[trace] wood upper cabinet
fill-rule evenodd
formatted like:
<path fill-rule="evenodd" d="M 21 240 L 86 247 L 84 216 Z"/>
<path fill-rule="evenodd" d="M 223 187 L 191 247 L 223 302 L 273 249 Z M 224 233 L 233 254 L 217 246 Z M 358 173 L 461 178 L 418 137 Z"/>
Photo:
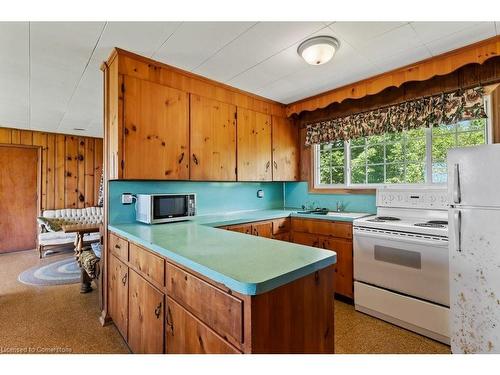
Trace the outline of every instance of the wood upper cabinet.
<path fill-rule="evenodd" d="M 109 298 L 108 301 L 108 307 L 109 313 L 115 325 L 125 340 L 127 340 L 128 320 L 128 307 L 129 271 L 128 267 L 112 254 L 109 257 L 108 293 Z"/>
<path fill-rule="evenodd" d="M 128 344 L 133 353 L 163 353 L 164 349 L 164 309 L 165 299 L 164 294 L 154 287 L 133 270 L 130 270 L 129 277 L 129 315 Z"/>
<path fill-rule="evenodd" d="M 237 155 L 238 167 L 237 169 L 238 181 L 272 181 L 272 170 L 271 166 L 272 158 L 272 140 L 271 136 L 272 132 L 271 116 L 244 108 L 238 107 L 237 134 L 238 134 L 237 147 Z"/>
<path fill-rule="evenodd" d="M 197 95 L 191 94 L 190 99 L 190 180 L 197 180 L 236 181 L 236 106 Z"/>
<path fill-rule="evenodd" d="M 298 129 L 293 120 L 276 116 L 272 116 L 272 148 L 273 170 L 273 181 L 297 181 L 299 177 L 299 134 Z"/>
<path fill-rule="evenodd" d="M 124 80 L 123 92 L 124 104 L 124 116 L 123 179 L 171 179 L 176 180 L 189 179 L 189 104 L 188 93 L 148 81 L 126 76 Z"/>

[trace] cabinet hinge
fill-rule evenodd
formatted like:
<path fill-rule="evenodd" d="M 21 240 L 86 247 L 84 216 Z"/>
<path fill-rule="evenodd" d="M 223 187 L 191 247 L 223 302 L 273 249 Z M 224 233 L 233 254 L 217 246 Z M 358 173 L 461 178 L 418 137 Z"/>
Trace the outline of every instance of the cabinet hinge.
<path fill-rule="evenodd" d="M 124 169 L 124 160 L 121 160 L 121 169 Z"/>
<path fill-rule="evenodd" d="M 122 81 L 121 86 L 121 92 L 124 93 L 125 91 L 125 85 Z"/>
<path fill-rule="evenodd" d="M 235 110 L 234 115 L 234 119 L 237 120 L 237 113 Z"/>

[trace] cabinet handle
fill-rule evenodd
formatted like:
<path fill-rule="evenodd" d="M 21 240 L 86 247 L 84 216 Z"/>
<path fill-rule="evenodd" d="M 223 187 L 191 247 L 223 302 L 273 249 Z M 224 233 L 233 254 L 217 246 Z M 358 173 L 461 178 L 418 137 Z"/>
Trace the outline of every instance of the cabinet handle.
<path fill-rule="evenodd" d="M 252 233 L 256 236 L 259 236 L 258 230 L 254 228 L 254 233 Z"/>
<path fill-rule="evenodd" d="M 193 152 L 193 155 L 192 155 L 194 163 L 197 165 L 199 164 L 199 162 L 195 154 Z"/>
<path fill-rule="evenodd" d="M 159 319 L 162 307 L 162 302 L 160 302 L 157 307 L 156 307 L 154 312 L 157 319 Z"/>
<path fill-rule="evenodd" d="M 116 245 L 114 246 L 116 249 L 120 249 L 122 247 L 118 244 L 114 244 Z"/>
<path fill-rule="evenodd" d="M 181 164 L 184 158 L 184 152 L 182 152 L 178 161 L 179 164 Z"/>
<path fill-rule="evenodd" d="M 252 231 L 248 228 L 247 230 L 246 228 L 245 234 L 250 234 L 251 232 Z"/>
<path fill-rule="evenodd" d="M 170 307 L 167 306 L 167 313 L 166 322 L 167 326 L 169 326 L 171 330 L 173 336 L 174 328 L 174 327 L 172 319 Z"/>
<path fill-rule="evenodd" d="M 269 160 L 266 164 L 266 171 L 268 171 L 270 166 L 270 162 Z"/>
<path fill-rule="evenodd" d="M 273 161 L 274 167 L 277 171 L 278 168 L 278 165 L 276 161 Z"/>
<path fill-rule="evenodd" d="M 121 281 L 122 281 L 123 286 L 125 286 L 127 282 L 128 274 L 127 272 L 123 277 Z"/>

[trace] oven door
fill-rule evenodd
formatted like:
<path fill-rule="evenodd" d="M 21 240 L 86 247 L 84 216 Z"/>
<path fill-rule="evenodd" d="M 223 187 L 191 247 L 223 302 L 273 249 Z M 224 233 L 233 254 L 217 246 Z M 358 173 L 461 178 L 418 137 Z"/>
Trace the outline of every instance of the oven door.
<path fill-rule="evenodd" d="M 353 227 L 353 246 L 354 276 L 355 280 L 447 306 L 449 306 L 449 283 L 448 276 L 449 270 L 448 243 L 447 239 L 431 236 L 359 227 Z"/>

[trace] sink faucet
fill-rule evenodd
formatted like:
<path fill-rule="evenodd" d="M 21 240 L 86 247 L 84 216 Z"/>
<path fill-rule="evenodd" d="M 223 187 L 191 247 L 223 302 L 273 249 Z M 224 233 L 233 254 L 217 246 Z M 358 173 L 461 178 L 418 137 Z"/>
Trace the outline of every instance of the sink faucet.
<path fill-rule="evenodd" d="M 339 212 L 343 211 L 344 207 L 343 208 L 343 203 L 339 201 L 337 201 L 336 206 L 336 211 Z"/>

